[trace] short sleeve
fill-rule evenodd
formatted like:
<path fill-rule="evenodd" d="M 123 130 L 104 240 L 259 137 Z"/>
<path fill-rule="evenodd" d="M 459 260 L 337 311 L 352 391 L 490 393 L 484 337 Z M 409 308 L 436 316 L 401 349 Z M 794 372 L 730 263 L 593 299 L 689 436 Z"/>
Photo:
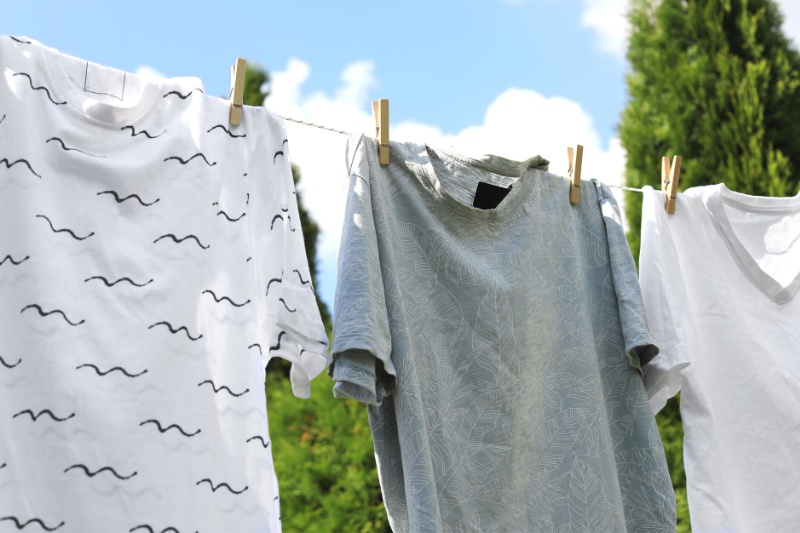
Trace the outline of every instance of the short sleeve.
<path fill-rule="evenodd" d="M 371 167 L 379 167 L 375 162 L 371 162 L 370 141 L 364 137 L 353 136 L 348 140 L 347 153 L 349 180 L 344 223 L 338 258 L 338 267 L 334 314 L 334 335 L 330 373 L 335 381 L 334 396 L 349 397 L 368 404 L 380 405 L 384 397 L 392 393 L 395 386 L 396 373 L 391 358 L 391 342 L 373 205 L 373 192 L 371 188 Z"/>
<path fill-rule="evenodd" d="M 271 116 L 262 142 L 265 158 L 258 164 L 267 167 L 267 178 L 270 183 L 263 184 L 263 197 L 253 199 L 258 208 L 258 220 L 253 229 L 258 263 L 256 266 L 264 299 L 263 325 L 265 346 L 260 347 L 264 358 L 280 357 L 292 363 L 290 377 L 294 394 L 302 398 L 310 397 L 310 381 L 327 368 L 327 336 L 319 312 L 305 249 L 289 155 L 289 144 L 283 124 L 275 117 Z"/>
<path fill-rule="evenodd" d="M 690 351 L 688 347 L 694 331 L 687 313 L 689 304 L 673 236 L 674 222 L 666 215 L 661 194 L 648 186 L 644 188 L 644 199 L 642 211 L 641 246 L 639 262 L 640 280 L 644 303 L 652 333 L 661 349 L 660 356 L 644 368 L 644 382 L 650 398 L 650 404 L 654 414 L 663 408 L 667 400 L 681 390 L 684 369 L 690 365 Z M 680 212 L 681 194 L 675 211 Z"/>
<path fill-rule="evenodd" d="M 659 350 L 648 329 L 645 309 L 632 255 L 623 229 L 619 207 L 607 186 L 596 183 L 598 199 L 606 230 L 610 259 L 610 266 L 616 294 L 626 353 L 630 366 L 642 372 L 644 367 L 655 358 Z"/>

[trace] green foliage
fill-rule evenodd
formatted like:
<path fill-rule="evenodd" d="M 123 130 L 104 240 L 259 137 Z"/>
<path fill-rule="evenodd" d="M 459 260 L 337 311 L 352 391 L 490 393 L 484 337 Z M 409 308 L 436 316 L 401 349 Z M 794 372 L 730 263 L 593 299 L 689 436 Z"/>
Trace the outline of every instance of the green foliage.
<path fill-rule="evenodd" d="M 648 184 L 660 189 L 660 159 L 662 155 L 683 155 L 680 188 L 724 182 L 732 190 L 755 195 L 791 195 L 798 191 L 800 163 L 800 56 L 781 31 L 782 18 L 773 0 L 633 0 L 629 18 L 632 28 L 628 53 L 631 69 L 627 81 L 630 99 L 619 126 L 622 145 L 627 150 L 626 183 L 638 187 Z M 629 238 L 634 257 L 638 257 L 642 196 L 628 193 L 626 197 L 626 212 L 631 230 Z"/>
<path fill-rule="evenodd" d="M 243 93 L 243 104 L 253 106 L 259 106 L 263 105 L 264 101 L 269 94 L 267 91 L 262 92 L 266 84 L 270 80 L 269 75 L 266 70 L 257 65 L 247 64 L 246 69 L 244 90 Z"/>
<path fill-rule="evenodd" d="M 305 401 L 293 396 L 289 381 L 279 373 L 269 373 L 266 385 L 269 409 L 270 431 L 276 473 L 280 482 L 282 524 L 284 533 L 329 533 L 340 532 L 369 533 L 390 531 L 381 496 L 370 431 L 364 406 L 354 401 L 334 398 L 331 392 L 334 383 L 325 373 L 311 382 L 312 397 Z"/>

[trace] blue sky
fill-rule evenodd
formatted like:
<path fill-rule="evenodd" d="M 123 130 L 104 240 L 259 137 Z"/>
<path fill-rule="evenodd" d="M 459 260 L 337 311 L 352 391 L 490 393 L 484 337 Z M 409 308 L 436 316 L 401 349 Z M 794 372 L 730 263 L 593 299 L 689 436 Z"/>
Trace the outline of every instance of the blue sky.
<path fill-rule="evenodd" d="M 3 1 L 0 33 L 28 36 L 65 53 L 122 70 L 165 76 L 191 76 L 201 78 L 209 95 L 228 95 L 230 66 L 237 56 L 262 65 L 273 77 L 267 106 L 282 115 L 369 134 L 372 122 L 369 101 L 381 97 L 390 98 L 391 138 L 450 144 L 466 154 L 491 153 L 521 159 L 540 154 L 551 160 L 551 172 L 565 174 L 567 145 L 584 144 L 584 177 L 619 184 L 624 166 L 624 151 L 619 145 L 615 130 L 625 103 L 625 0 L 409 0 L 401 2 L 259 1 L 219 2 L 153 1 L 121 2 L 71 1 L 67 10 L 64 3 L 29 0 L 23 2 Z M 344 136 L 288 123 L 292 159 L 302 170 L 301 191 L 310 210 L 323 228 L 319 259 L 320 277 L 318 289 L 329 305 L 333 302 L 336 256 L 344 202 Z M 800 0 L 779 0 L 786 17 L 785 32 L 800 43 Z"/>

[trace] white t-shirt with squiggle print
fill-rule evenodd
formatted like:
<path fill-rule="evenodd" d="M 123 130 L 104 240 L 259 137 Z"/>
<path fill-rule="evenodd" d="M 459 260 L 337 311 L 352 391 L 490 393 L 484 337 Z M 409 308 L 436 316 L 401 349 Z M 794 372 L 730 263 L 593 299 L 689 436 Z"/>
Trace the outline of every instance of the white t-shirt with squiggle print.
<path fill-rule="evenodd" d="M 228 102 L 205 95 L 198 79 L 176 79 L 154 82 L 62 54 L 27 38 L 0 36 L 0 337 L 0 532 L 33 526 L 61 532 L 118 531 L 242 532 L 280 530 L 278 490 L 272 462 L 264 388 L 264 368 L 269 356 L 290 359 L 295 394 L 308 397 L 310 379 L 325 368 L 325 335 L 310 282 L 289 162 L 288 142 L 280 119 L 264 108 L 245 107 L 241 127 L 228 124 Z"/>

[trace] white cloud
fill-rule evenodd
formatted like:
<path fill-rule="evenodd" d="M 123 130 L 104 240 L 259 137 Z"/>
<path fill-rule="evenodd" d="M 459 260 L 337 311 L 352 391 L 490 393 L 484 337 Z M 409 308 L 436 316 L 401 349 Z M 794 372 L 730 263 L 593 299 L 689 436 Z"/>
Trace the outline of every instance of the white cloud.
<path fill-rule="evenodd" d="M 141 65 L 135 70 L 134 74 L 144 79 L 149 80 L 159 80 L 167 78 L 165 75 L 154 68 L 147 65 Z"/>
<path fill-rule="evenodd" d="M 511 88 L 500 94 L 487 109 L 482 124 L 470 126 L 455 134 L 446 134 L 437 126 L 417 121 L 392 122 L 390 135 L 393 140 L 411 140 L 433 144 L 449 144 L 462 153 L 474 155 L 489 153 L 519 160 L 538 155 L 551 159 L 550 172 L 565 175 L 567 168 L 566 146 L 580 144 L 584 145 L 583 179 L 596 178 L 606 183 L 619 184 L 624 170 L 624 153 L 617 138 L 604 147 L 589 115 L 576 103 L 561 97 L 547 97 L 530 90 Z M 300 189 L 305 204 L 322 229 L 319 251 L 320 281 L 318 289 L 324 300 L 332 305 L 335 282 L 336 256 L 341 233 L 346 187 L 345 151 L 346 139 L 344 135 L 287 122 L 291 159 L 300 167 L 302 175 Z M 342 86 L 331 96 L 321 92 L 303 94 L 303 86 L 310 73 L 309 65 L 293 58 L 285 70 L 272 73 L 272 93 L 267 101 L 269 108 L 283 116 L 352 132 L 371 134 L 375 129 L 368 98 L 370 89 L 376 86 L 372 62 L 353 63 L 341 74 Z"/>
<path fill-rule="evenodd" d="M 362 107 L 367 104 L 367 98 L 370 90 L 377 87 L 377 81 L 374 76 L 374 63 L 371 61 L 360 61 L 351 64 L 345 68 L 340 78 L 344 84 L 336 93 L 336 99 L 349 103 L 356 107 Z"/>
<path fill-rule="evenodd" d="M 624 59 L 630 28 L 626 15 L 628 7 L 628 0 L 584 0 L 584 10 L 581 16 L 581 24 L 594 30 L 599 38 L 598 46 L 602 50 L 613 54 L 620 59 Z"/>

